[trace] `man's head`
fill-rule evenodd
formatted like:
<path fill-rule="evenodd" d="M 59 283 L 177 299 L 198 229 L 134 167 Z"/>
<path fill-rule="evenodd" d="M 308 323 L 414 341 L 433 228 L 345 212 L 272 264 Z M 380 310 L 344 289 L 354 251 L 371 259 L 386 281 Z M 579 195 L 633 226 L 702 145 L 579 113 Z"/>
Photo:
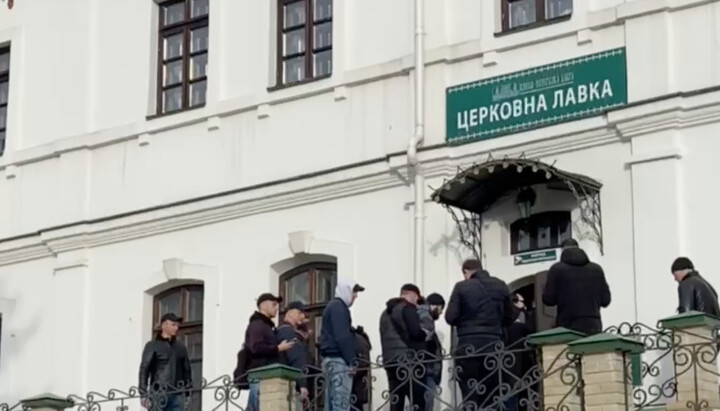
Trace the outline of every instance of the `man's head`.
<path fill-rule="evenodd" d="M 438 320 L 441 316 L 444 310 L 445 306 L 445 300 L 441 295 L 436 293 L 432 293 L 426 297 L 426 302 L 430 308 L 430 312 L 434 320 Z"/>
<path fill-rule="evenodd" d="M 513 305 L 517 308 L 521 310 L 526 310 L 525 301 L 523 296 L 518 293 L 514 293 L 512 299 Z"/>
<path fill-rule="evenodd" d="M 676 281 L 679 282 L 683 280 L 689 273 L 695 270 L 694 266 L 690 259 L 686 257 L 677 257 L 671 267 L 671 271 Z"/>
<path fill-rule="evenodd" d="M 358 284 L 350 280 L 346 279 L 339 279 L 335 289 L 335 297 L 341 299 L 348 307 L 352 306 L 354 302 L 357 298 L 359 293 L 364 291 L 366 289 Z"/>
<path fill-rule="evenodd" d="M 171 339 L 176 337 L 178 332 L 179 326 L 183 319 L 177 316 L 173 313 L 165 313 L 161 318 L 161 332 L 163 337 L 166 338 Z"/>
<path fill-rule="evenodd" d="M 475 259 L 468 259 L 463 263 L 462 268 L 462 272 L 465 279 L 471 278 L 473 274 L 482 269 L 482 264 L 479 260 Z"/>
<path fill-rule="evenodd" d="M 282 311 L 284 314 L 284 321 L 289 324 L 296 328 L 301 327 L 304 323 L 306 319 L 306 315 L 304 311 L 304 304 L 299 301 L 294 301 L 289 303 L 284 307 Z"/>
<path fill-rule="evenodd" d="M 406 284 L 401 287 L 400 293 L 400 297 L 402 298 L 411 304 L 417 305 L 420 298 L 420 290 L 416 285 L 412 284 Z"/>
<path fill-rule="evenodd" d="M 569 248 L 578 248 L 579 246 L 578 242 L 572 238 L 568 238 L 561 243 L 561 247 L 563 251 Z"/>
<path fill-rule="evenodd" d="M 283 301 L 282 297 L 276 296 L 270 293 L 263 293 L 258 297 L 257 302 L 258 312 L 259 312 L 269 318 L 273 318 L 277 315 L 278 311 L 279 304 Z"/>

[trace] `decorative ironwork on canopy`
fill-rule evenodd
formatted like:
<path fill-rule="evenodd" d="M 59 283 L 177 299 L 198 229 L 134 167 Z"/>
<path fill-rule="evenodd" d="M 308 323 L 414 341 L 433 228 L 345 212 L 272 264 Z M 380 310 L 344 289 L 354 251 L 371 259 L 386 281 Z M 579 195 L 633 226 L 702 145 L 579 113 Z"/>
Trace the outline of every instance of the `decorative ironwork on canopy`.
<path fill-rule="evenodd" d="M 507 196 L 527 187 L 543 184 L 554 186 L 563 186 L 569 190 L 575 198 L 581 211 L 581 218 L 593 232 L 594 239 L 603 253 L 602 228 L 600 198 L 601 183 L 589 177 L 560 170 L 551 165 L 535 160 L 524 158 L 514 158 L 494 159 L 490 156 L 485 163 L 474 165 L 466 169 L 459 169 L 456 176 L 444 182 L 442 186 L 434 191 L 431 197 L 433 201 L 440 203 L 449 211 L 459 230 L 461 242 L 472 250 L 477 258 L 481 258 L 481 233 L 482 215 Z"/>

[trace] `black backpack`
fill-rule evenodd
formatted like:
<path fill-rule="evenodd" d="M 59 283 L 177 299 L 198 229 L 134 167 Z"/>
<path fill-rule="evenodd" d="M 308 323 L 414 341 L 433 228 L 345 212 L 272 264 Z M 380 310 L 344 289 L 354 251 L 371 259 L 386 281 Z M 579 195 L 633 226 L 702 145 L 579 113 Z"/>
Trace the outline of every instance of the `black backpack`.
<path fill-rule="evenodd" d="M 235 386 L 241 390 L 245 390 L 249 389 L 248 375 L 248 371 L 249 357 L 245 348 L 244 347 L 237 353 L 237 364 L 233 374 Z"/>

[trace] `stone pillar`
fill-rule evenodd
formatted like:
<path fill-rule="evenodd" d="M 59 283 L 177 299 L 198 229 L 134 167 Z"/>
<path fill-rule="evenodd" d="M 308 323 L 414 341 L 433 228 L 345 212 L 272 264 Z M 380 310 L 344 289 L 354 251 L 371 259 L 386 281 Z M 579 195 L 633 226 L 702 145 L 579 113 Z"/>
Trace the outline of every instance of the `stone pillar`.
<path fill-rule="evenodd" d="M 574 354 L 582 355 L 582 377 L 584 381 L 583 398 L 586 411 L 625 411 L 633 408 L 632 394 L 633 388 L 631 382 L 630 355 L 644 353 L 644 345 L 640 342 L 627 338 L 612 334 L 601 333 L 569 343 L 569 351 Z"/>
<path fill-rule="evenodd" d="M 279 364 L 275 364 L 251 370 L 248 374 L 248 381 L 259 381 L 260 385 L 259 397 L 260 411 L 289 411 L 294 408 L 290 404 L 296 400 L 295 382 L 301 375 L 300 370 Z"/>
<path fill-rule="evenodd" d="M 575 384 L 568 384 L 563 381 L 562 377 L 573 370 L 566 370 L 570 362 L 567 356 L 568 352 L 568 343 L 584 338 L 584 334 L 575 331 L 560 327 L 534 334 L 527 338 L 530 343 L 539 347 L 541 353 L 542 377 L 542 392 L 541 396 L 543 409 L 559 409 L 563 406 L 567 406 L 568 411 L 579 410 L 581 402 Z"/>
<path fill-rule="evenodd" d="M 720 399 L 718 393 L 718 367 L 717 362 L 718 346 L 717 329 L 720 325 L 720 320 L 700 312 L 692 311 L 664 319 L 659 322 L 662 327 L 673 331 L 673 350 L 675 365 L 675 374 L 677 386 L 677 394 L 676 401 L 668 403 L 667 410 L 686 410 L 690 408 L 695 410 L 720 408 Z"/>
<path fill-rule="evenodd" d="M 20 401 L 24 410 L 25 409 L 35 411 L 63 411 L 74 406 L 73 402 L 67 399 L 56 396 L 52 394 L 43 394 Z"/>

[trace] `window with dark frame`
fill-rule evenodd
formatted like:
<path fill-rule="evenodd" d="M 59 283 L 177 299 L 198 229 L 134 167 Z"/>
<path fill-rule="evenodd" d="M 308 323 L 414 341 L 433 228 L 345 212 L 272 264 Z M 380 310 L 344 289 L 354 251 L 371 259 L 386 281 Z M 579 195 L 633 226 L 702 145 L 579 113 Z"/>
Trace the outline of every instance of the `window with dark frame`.
<path fill-rule="evenodd" d="M 209 46 L 209 0 L 171 0 L 160 3 L 159 24 L 158 72 L 157 114 L 166 114 L 204 106 L 206 101 L 208 52 Z"/>
<path fill-rule="evenodd" d="M 10 56 L 10 47 L 0 48 L 0 156 L 5 152 L 6 142 L 7 116 L 9 97 Z"/>
<path fill-rule="evenodd" d="M 530 215 L 530 218 L 518 220 L 511 224 L 510 228 L 511 234 L 511 254 L 515 254 L 546 249 L 558 248 L 563 241 L 572 237 L 571 213 L 568 211 L 553 211 Z"/>
<path fill-rule="evenodd" d="M 165 314 L 171 312 L 183 318 L 183 321 L 180 325 L 177 339 L 183 343 L 187 348 L 192 370 L 193 385 L 198 387 L 202 384 L 203 336 L 204 292 L 203 285 L 195 284 L 173 288 L 155 296 L 153 307 L 153 337 L 160 331 L 160 319 Z M 196 411 L 201 411 L 201 393 L 198 389 L 192 396 L 189 410 Z"/>
<path fill-rule="evenodd" d="M 290 85 L 313 79 L 325 78 L 332 74 L 332 36 L 333 0 L 278 0 L 277 62 L 277 86 Z"/>
<path fill-rule="evenodd" d="M 543 23 L 570 16 L 573 10 L 573 0 L 500 0 L 502 7 L 502 30 L 507 31 L 530 25 Z"/>

